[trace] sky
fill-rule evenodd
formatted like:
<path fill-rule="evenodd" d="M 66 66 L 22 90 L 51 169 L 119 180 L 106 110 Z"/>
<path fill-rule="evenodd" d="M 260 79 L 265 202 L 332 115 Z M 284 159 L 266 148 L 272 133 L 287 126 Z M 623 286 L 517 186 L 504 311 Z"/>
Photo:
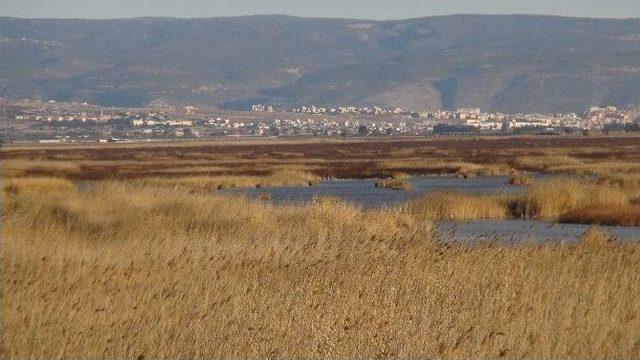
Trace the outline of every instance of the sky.
<path fill-rule="evenodd" d="M 627 18 L 640 18 L 640 0 L 390 0 L 231 0 L 0 0 L 0 16 L 29 17 L 82 18 L 122 18 L 148 16 L 188 17 L 211 17 L 268 14 L 280 14 L 309 17 L 329 17 L 371 19 L 399 19 L 429 16 L 467 13 L 488 14 L 537 14 L 588 17 Z"/>

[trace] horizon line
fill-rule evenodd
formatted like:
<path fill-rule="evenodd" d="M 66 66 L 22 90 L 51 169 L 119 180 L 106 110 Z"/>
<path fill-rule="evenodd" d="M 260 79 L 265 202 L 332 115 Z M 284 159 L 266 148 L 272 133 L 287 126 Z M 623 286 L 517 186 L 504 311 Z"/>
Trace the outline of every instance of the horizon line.
<path fill-rule="evenodd" d="M 282 17 L 302 19 L 331 20 L 363 21 L 384 22 L 402 21 L 433 18 L 459 17 L 464 16 L 491 17 L 536 17 L 555 18 L 574 19 L 597 20 L 640 20 L 640 17 L 606 17 L 561 15 L 551 14 L 519 13 L 511 13 L 507 14 L 495 13 L 458 13 L 401 18 L 378 19 L 372 18 L 344 17 L 305 16 L 301 15 L 294 15 L 277 13 L 271 14 L 255 14 L 220 16 L 199 16 L 195 17 L 183 16 L 146 15 L 142 16 L 118 17 L 56 17 L 24 16 L 0 16 L 0 19 L 49 20 L 76 20 L 99 21 L 131 20 L 140 19 L 165 19 L 188 20 L 227 19 L 257 17 Z"/>

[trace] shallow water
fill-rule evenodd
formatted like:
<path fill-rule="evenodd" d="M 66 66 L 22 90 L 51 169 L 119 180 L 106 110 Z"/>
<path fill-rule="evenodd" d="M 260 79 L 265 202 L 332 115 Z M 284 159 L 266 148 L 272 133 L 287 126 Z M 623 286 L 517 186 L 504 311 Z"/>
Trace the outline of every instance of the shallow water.
<path fill-rule="evenodd" d="M 223 191 L 228 193 L 243 194 L 251 198 L 256 198 L 263 194 L 271 195 L 271 201 L 277 204 L 302 203 L 312 202 L 315 197 L 330 196 L 339 197 L 342 201 L 368 208 L 376 208 L 396 206 L 410 199 L 418 197 L 426 193 L 438 191 L 453 191 L 480 194 L 485 193 L 494 194 L 523 192 L 524 187 L 520 185 L 507 185 L 507 176 L 483 176 L 467 179 L 448 176 L 422 176 L 407 179 L 414 186 L 409 190 L 401 190 L 381 189 L 375 187 L 376 179 L 367 179 L 327 180 L 319 182 L 318 186 L 308 187 L 273 187 L 237 189 L 228 189 Z"/>
<path fill-rule="evenodd" d="M 367 208 L 379 208 L 396 206 L 408 200 L 436 191 L 452 191 L 477 194 L 511 194 L 523 192 L 525 187 L 521 185 L 508 185 L 506 176 L 483 176 L 467 179 L 448 176 L 424 176 L 407 179 L 414 185 L 412 189 L 403 191 L 375 188 L 376 179 L 368 179 L 326 180 L 313 187 L 274 187 L 233 189 L 221 190 L 226 193 L 242 194 L 250 198 L 256 198 L 267 193 L 274 204 L 307 203 L 312 202 L 316 197 L 329 196 L 337 197 L 343 201 Z M 503 241 L 574 241 L 590 228 L 590 225 L 574 224 L 558 224 L 534 220 L 478 220 L 474 221 L 443 221 L 438 224 L 438 232 L 443 240 L 470 242 L 499 239 Z M 640 241 L 640 227 L 627 227 L 601 226 L 600 229 L 625 241 Z M 546 175 L 536 175 L 538 179 Z"/>
<path fill-rule="evenodd" d="M 575 241 L 589 229 L 592 225 L 576 224 L 558 224 L 533 220 L 475 220 L 473 221 L 441 221 L 437 226 L 437 231 L 441 239 L 445 241 L 468 242 L 476 242 L 486 240 L 498 240 L 510 242 L 532 241 L 534 242 L 555 241 L 571 242 Z M 640 227 L 598 226 L 598 229 L 623 241 L 640 241 Z"/>

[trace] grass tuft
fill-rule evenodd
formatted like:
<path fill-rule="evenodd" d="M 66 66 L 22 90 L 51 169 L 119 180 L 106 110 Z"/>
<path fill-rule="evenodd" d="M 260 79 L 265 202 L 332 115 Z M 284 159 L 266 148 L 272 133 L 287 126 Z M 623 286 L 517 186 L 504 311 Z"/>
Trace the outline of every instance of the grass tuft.
<path fill-rule="evenodd" d="M 509 177 L 507 181 L 508 184 L 513 185 L 528 185 L 533 184 L 534 180 L 532 176 L 521 173 L 512 173 Z"/>
<path fill-rule="evenodd" d="M 506 218 L 507 212 L 502 198 L 488 196 L 441 192 L 427 195 L 418 199 L 409 201 L 402 207 L 410 214 L 418 218 L 422 218 L 438 220 L 461 220 L 484 219 L 502 219 Z"/>
<path fill-rule="evenodd" d="M 580 237 L 580 243 L 587 247 L 593 248 L 595 249 L 600 248 L 604 246 L 612 244 L 613 238 L 609 235 L 601 231 L 601 230 L 594 226 L 590 228 Z"/>
<path fill-rule="evenodd" d="M 413 187 L 409 180 L 407 175 L 403 174 L 396 174 L 388 179 L 383 179 L 376 181 L 375 186 L 379 188 L 395 190 L 409 190 Z"/>

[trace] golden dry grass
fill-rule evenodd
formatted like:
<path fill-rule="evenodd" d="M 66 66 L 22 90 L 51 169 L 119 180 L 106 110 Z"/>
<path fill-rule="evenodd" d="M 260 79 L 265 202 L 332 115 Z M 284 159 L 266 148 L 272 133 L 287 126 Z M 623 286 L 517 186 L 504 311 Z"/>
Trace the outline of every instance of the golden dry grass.
<path fill-rule="evenodd" d="M 8 178 L 17 177 L 45 175 L 49 175 L 53 173 L 57 174 L 57 176 L 61 176 L 65 174 L 77 174 L 81 172 L 82 168 L 78 163 L 65 161 L 53 161 L 41 160 L 11 159 L 2 161 L 2 177 Z"/>
<path fill-rule="evenodd" d="M 484 358 L 635 358 L 640 351 L 640 249 L 637 243 L 619 244 L 594 228 L 572 245 L 490 243 L 467 246 L 448 244 L 445 239 L 434 240 L 429 219 L 467 219 L 524 216 L 601 224 L 629 224 L 638 219 L 640 172 L 635 165 L 637 147 L 549 148 L 537 154 L 535 149 L 485 149 L 468 141 L 449 149 L 409 148 L 389 151 L 390 157 L 376 147 L 359 154 L 358 143 L 323 145 L 350 159 L 325 157 L 306 145 L 289 151 L 269 145 L 258 151 L 238 145 L 238 152 L 221 154 L 225 147 L 151 147 L 141 154 L 135 146 L 120 154 L 80 148 L 50 156 L 49 152 L 16 149 L 13 159 L 3 160 L 2 209 L 2 338 L 0 358 L 186 358 L 428 358 L 451 359 Z M 532 184 L 526 195 L 518 199 L 445 193 L 416 200 L 398 209 L 366 211 L 330 198 L 319 198 L 310 205 L 275 207 L 266 202 L 214 195 L 209 190 L 221 187 L 303 185 L 317 181 L 319 173 L 367 177 L 399 173 L 450 173 L 465 176 L 511 173 L 513 169 L 596 176 L 593 181 L 563 179 Z M 47 174 L 74 179 L 122 177 L 138 179 L 130 182 L 105 181 L 80 190 L 69 180 L 43 178 Z M 625 160 L 611 162 L 617 151 L 625 151 Z"/>
<path fill-rule="evenodd" d="M 449 174 L 467 178 L 478 176 L 494 176 L 507 175 L 512 170 L 508 164 L 488 164 L 459 161 L 454 159 L 447 161 L 443 161 L 439 159 L 418 160 L 418 159 L 402 160 L 384 161 L 380 164 L 381 169 L 391 171 L 398 169 L 408 170 L 414 173 L 427 174 Z"/>
<path fill-rule="evenodd" d="M 190 191 L 210 191 L 216 189 L 220 189 L 244 187 L 265 187 L 294 186 L 312 186 L 317 184 L 320 179 L 319 177 L 308 172 L 289 169 L 278 169 L 265 176 L 243 176 L 239 175 L 233 176 L 192 176 L 170 177 L 157 177 L 140 179 L 138 182 L 150 185 L 181 188 Z"/>
<path fill-rule="evenodd" d="M 640 226 L 640 204 L 626 204 L 614 206 L 595 206 L 575 209 L 565 213 L 558 218 L 558 222 L 569 223 L 609 225 Z"/>
<path fill-rule="evenodd" d="M 631 197 L 636 199 L 640 199 L 640 172 L 636 174 L 630 174 L 610 173 L 599 176 L 599 183 L 606 186 L 610 186 L 617 187 L 621 189 Z"/>
<path fill-rule="evenodd" d="M 572 179 L 557 178 L 552 180 L 539 181 L 530 186 L 525 195 L 514 202 L 512 211 L 520 216 L 555 220 L 574 211 L 585 209 L 597 209 L 627 206 L 630 202 L 629 196 L 619 188 Z"/>
<path fill-rule="evenodd" d="M 620 172 L 633 172 L 640 175 L 640 138 L 636 134 L 605 137 L 500 137 L 457 139 L 426 139 L 422 138 L 367 140 L 272 140 L 252 141 L 236 140 L 132 144 L 52 146 L 21 146 L 11 145 L 0 149 L 0 154 L 7 169 L 1 176 L 63 176 L 73 180 L 127 179 L 151 177 L 206 176 L 263 176 L 281 166 L 311 172 L 322 177 L 386 177 L 396 173 L 404 172 L 412 174 L 456 174 L 469 177 L 479 175 L 508 175 L 513 169 L 572 174 L 597 172 L 601 175 Z M 39 162 L 46 166 L 34 166 Z"/>
<path fill-rule="evenodd" d="M 579 239 L 579 240 L 584 246 L 594 248 L 599 248 L 605 246 L 611 245 L 614 240 L 611 236 L 601 231 L 601 230 L 594 226 L 588 229 Z"/>
<path fill-rule="evenodd" d="M 33 194 L 50 193 L 64 193 L 73 191 L 75 187 L 74 183 L 68 180 L 61 178 L 39 177 L 31 177 L 29 178 L 15 178 L 2 180 L 2 192 L 6 194 L 29 193 Z"/>
<path fill-rule="evenodd" d="M 461 220 L 484 219 L 503 219 L 507 217 L 506 201 L 500 197 L 496 196 L 476 195 L 447 192 L 431 193 L 415 200 L 412 200 L 403 205 L 403 209 L 414 217 L 426 219 L 439 220 Z"/>
<path fill-rule="evenodd" d="M 583 162 L 570 156 L 564 155 L 545 155 L 536 157 L 530 156 L 518 157 L 514 159 L 513 163 L 516 168 L 531 171 L 536 171 L 541 172 L 553 168 L 583 165 Z"/>
<path fill-rule="evenodd" d="M 482 164 L 470 163 L 466 162 L 457 164 L 458 168 L 454 173 L 467 178 L 477 176 L 494 176 L 507 175 L 511 171 L 510 167 L 506 164 Z"/>
<path fill-rule="evenodd" d="M 534 181 L 533 177 L 529 175 L 521 173 L 517 172 L 519 173 L 512 173 L 509 177 L 507 181 L 508 184 L 515 185 L 529 185 L 533 183 Z"/>
<path fill-rule="evenodd" d="M 391 178 L 378 180 L 375 184 L 376 187 L 381 188 L 395 190 L 409 190 L 413 187 L 411 183 L 408 179 L 408 176 L 405 174 L 394 174 Z"/>
<path fill-rule="evenodd" d="M 558 177 L 548 180 L 536 181 L 526 178 L 527 182 L 532 181 L 523 195 L 509 195 L 465 194 L 450 192 L 431 193 L 407 203 L 402 207 L 414 216 L 435 220 L 461 220 L 517 218 L 531 218 L 557 222 L 606 225 L 640 226 L 640 208 L 635 195 L 614 184 Z"/>
<path fill-rule="evenodd" d="M 637 330 L 640 325 L 640 250 L 636 244 L 593 245 L 594 241 L 564 246 L 526 244 L 519 246 L 494 244 L 465 247 L 433 241 L 428 222 L 401 210 L 367 211 L 329 201 L 320 201 L 313 205 L 278 207 L 236 198 L 187 193 L 173 188 L 106 182 L 82 192 L 20 191 L 5 192 L 2 213 L 2 358 L 172 358 L 432 358 L 455 359 L 478 358 L 633 358 L 640 348 Z"/>
<path fill-rule="evenodd" d="M 546 155 L 540 156 L 517 157 L 513 162 L 513 166 L 518 169 L 541 172 L 552 174 L 591 176 L 601 179 L 611 184 L 620 185 L 631 191 L 640 190 L 640 163 L 636 160 L 624 161 L 604 159 L 578 159 L 565 155 Z"/>

